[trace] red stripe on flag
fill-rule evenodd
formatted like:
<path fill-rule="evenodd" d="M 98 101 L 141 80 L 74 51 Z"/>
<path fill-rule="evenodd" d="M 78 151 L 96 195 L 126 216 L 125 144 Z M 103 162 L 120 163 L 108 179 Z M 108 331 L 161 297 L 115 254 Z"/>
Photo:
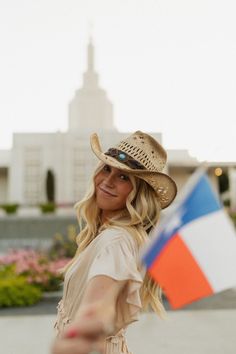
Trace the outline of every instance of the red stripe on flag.
<path fill-rule="evenodd" d="M 176 236 L 172 237 L 149 269 L 149 272 L 154 279 L 159 283 L 168 299 L 172 308 L 177 309 L 202 297 L 211 295 L 213 292 L 212 288 L 198 264 L 189 250 L 179 235 L 177 233 Z"/>

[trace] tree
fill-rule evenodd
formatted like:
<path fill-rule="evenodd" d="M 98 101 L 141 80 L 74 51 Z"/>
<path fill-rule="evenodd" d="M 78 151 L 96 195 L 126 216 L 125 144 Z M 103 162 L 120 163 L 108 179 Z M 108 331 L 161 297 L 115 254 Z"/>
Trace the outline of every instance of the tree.
<path fill-rule="evenodd" d="M 47 170 L 46 181 L 46 193 L 47 201 L 50 203 L 54 203 L 55 201 L 55 181 L 54 174 L 51 169 Z"/>
<path fill-rule="evenodd" d="M 228 190 L 229 188 L 229 178 L 227 173 L 225 172 L 223 172 L 222 175 L 219 176 L 219 186 L 220 194 L 221 194 Z"/>

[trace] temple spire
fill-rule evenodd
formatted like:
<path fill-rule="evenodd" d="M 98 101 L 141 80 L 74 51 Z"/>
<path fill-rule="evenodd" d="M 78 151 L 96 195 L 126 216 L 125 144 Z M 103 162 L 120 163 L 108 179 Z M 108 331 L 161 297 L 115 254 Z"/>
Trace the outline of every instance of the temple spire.
<path fill-rule="evenodd" d="M 86 89 L 93 90 L 98 88 L 98 75 L 95 71 L 94 64 L 94 47 L 91 36 L 90 35 L 89 42 L 87 48 L 87 67 L 86 71 L 83 75 L 83 88 Z"/>
<path fill-rule="evenodd" d="M 73 132 L 87 132 L 112 131 L 114 130 L 113 117 L 113 108 L 112 104 L 108 98 L 104 89 L 99 86 L 99 76 L 95 69 L 95 65 L 94 54 L 95 50 L 91 34 L 90 34 L 87 46 L 87 66 L 86 70 L 83 74 L 83 83 L 81 88 L 77 90 L 74 97 L 70 103 L 69 110 L 69 130 Z"/>
<path fill-rule="evenodd" d="M 87 56 L 88 64 L 87 69 L 88 71 L 92 71 L 93 73 L 94 69 L 94 47 L 92 42 L 92 38 L 90 36 L 89 41 L 87 52 Z"/>

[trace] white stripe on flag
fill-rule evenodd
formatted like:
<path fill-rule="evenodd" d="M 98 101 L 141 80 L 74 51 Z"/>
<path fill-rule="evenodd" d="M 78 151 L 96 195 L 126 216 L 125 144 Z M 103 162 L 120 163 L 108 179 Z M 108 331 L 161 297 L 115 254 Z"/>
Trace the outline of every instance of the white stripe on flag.
<path fill-rule="evenodd" d="M 179 232 L 179 234 L 190 250 L 215 292 L 222 291 L 222 290 L 236 286 L 236 239 L 234 227 L 231 221 L 222 208 L 221 210 L 211 213 L 192 222 L 183 227 Z"/>

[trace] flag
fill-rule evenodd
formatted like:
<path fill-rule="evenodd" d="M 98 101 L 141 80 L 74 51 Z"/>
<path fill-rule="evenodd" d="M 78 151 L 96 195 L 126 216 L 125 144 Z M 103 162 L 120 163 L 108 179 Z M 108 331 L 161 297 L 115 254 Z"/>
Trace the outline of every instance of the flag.
<path fill-rule="evenodd" d="M 194 301 L 213 294 L 236 286 L 236 235 L 234 226 L 219 200 L 211 185 L 210 181 L 204 170 L 200 169 L 193 174 L 187 183 L 184 190 L 169 212 L 158 227 L 154 230 L 153 237 L 150 243 L 142 253 L 141 258 L 149 273 L 161 286 L 172 308 L 177 309 Z"/>

